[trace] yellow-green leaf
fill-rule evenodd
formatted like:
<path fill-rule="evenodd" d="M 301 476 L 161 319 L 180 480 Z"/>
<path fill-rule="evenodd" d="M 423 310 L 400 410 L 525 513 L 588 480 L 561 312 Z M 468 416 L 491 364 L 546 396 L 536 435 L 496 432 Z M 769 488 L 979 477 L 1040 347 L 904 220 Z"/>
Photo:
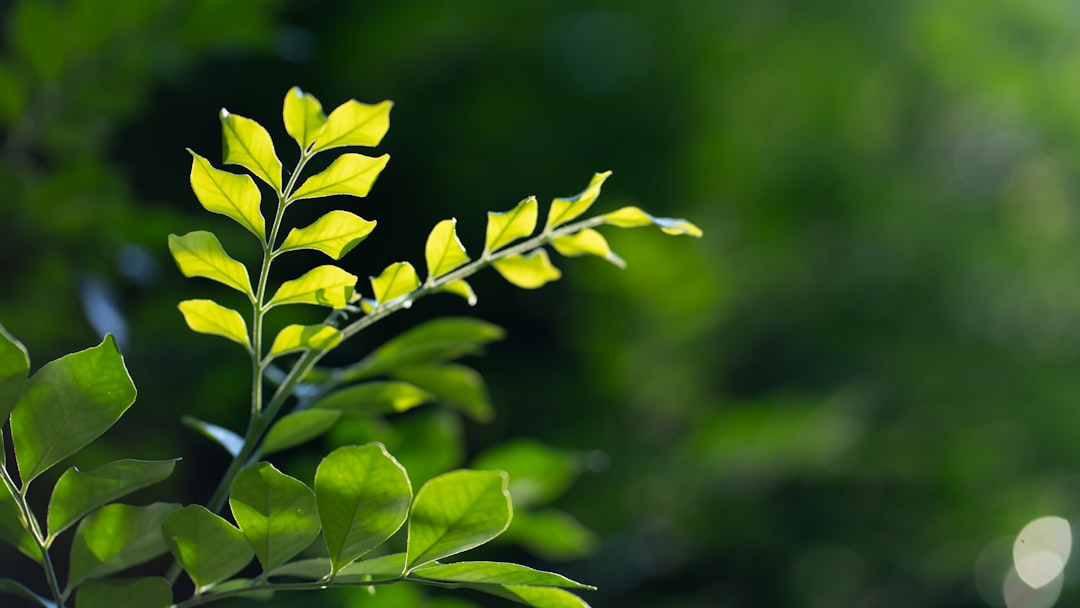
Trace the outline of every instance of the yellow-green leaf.
<path fill-rule="evenodd" d="M 377 157 L 369 157 L 361 154 L 347 153 L 336 158 L 327 169 L 307 179 L 289 199 L 289 203 L 302 199 L 316 198 L 342 194 L 360 197 L 366 196 L 377 178 L 388 162 L 389 158 L 387 154 Z"/>
<path fill-rule="evenodd" d="M 441 286 L 443 287 L 439 290 L 457 295 L 467 300 L 469 306 L 476 306 L 477 298 L 470 285 L 465 280 L 456 280 Z"/>
<path fill-rule="evenodd" d="M 282 165 L 276 154 L 271 137 L 265 129 L 254 120 L 234 114 L 223 108 L 220 115 L 223 128 L 223 148 L 224 164 L 242 165 L 277 191 L 281 190 Z"/>
<path fill-rule="evenodd" d="M 560 237 L 553 240 L 552 244 L 559 253 L 568 257 L 574 257 L 588 254 L 602 257 L 622 269 L 626 266 L 625 261 L 613 252 L 604 237 L 594 229 L 588 228 L 574 234 Z"/>
<path fill-rule="evenodd" d="M 365 239 L 374 229 L 376 222 L 366 220 L 346 211 L 334 210 L 324 215 L 307 227 L 298 229 L 292 229 L 281 246 L 278 252 L 300 249 L 314 249 L 320 251 L 336 260 L 342 257 Z"/>
<path fill-rule="evenodd" d="M 407 262 L 397 262 L 389 266 L 377 277 L 370 278 L 376 302 L 382 304 L 405 295 L 417 289 L 421 283 L 413 266 Z"/>
<path fill-rule="evenodd" d="M 553 200 L 546 224 L 547 229 L 561 225 L 574 219 L 584 213 L 589 208 L 599 195 L 602 184 L 611 174 L 611 170 L 601 173 L 596 173 L 585 190 L 573 197 L 567 198 L 557 198 Z"/>
<path fill-rule="evenodd" d="M 451 218 L 438 223 L 429 234 L 426 244 L 425 254 L 430 281 L 449 272 L 470 261 L 468 256 L 456 233 L 456 219 Z"/>
<path fill-rule="evenodd" d="M 244 265 L 232 258 L 226 253 L 215 235 L 206 231 L 194 231 L 182 236 L 168 235 L 168 246 L 181 272 L 187 277 L 204 277 L 221 283 L 253 298 L 249 275 Z"/>
<path fill-rule="evenodd" d="M 695 237 L 701 237 L 703 233 L 701 229 L 687 220 L 679 218 L 661 218 L 655 217 L 634 206 L 627 206 L 602 216 L 605 223 L 620 227 L 632 227 L 654 225 L 660 227 L 663 232 L 674 235 L 683 234 Z"/>
<path fill-rule="evenodd" d="M 547 283 L 558 279 L 561 275 L 560 271 L 552 265 L 545 250 L 539 249 L 527 255 L 514 255 L 494 261 L 493 266 L 505 279 L 513 284 L 526 289 L 535 289 Z"/>
<path fill-rule="evenodd" d="M 296 279 L 284 282 L 268 303 L 268 307 L 284 304 L 297 303 L 306 303 L 341 308 L 347 304 L 352 297 L 357 277 L 337 267 L 330 265 L 325 265 L 314 268 Z"/>
<path fill-rule="evenodd" d="M 260 210 L 261 197 L 258 188 L 250 176 L 231 173 L 214 168 L 208 160 L 189 149 L 193 159 L 190 177 L 191 187 L 202 206 L 209 211 L 227 216 L 243 226 L 261 239 L 265 239 L 265 222 Z"/>
<path fill-rule="evenodd" d="M 183 300 L 178 306 L 184 317 L 189 328 L 196 332 L 221 336 L 236 342 L 251 350 L 246 324 L 242 316 L 236 311 L 222 306 L 211 300 L 205 299 Z"/>
<path fill-rule="evenodd" d="M 489 252 L 500 248 L 518 239 L 528 236 L 535 230 L 537 219 L 537 202 L 535 197 L 528 197 L 520 202 L 511 210 L 504 212 L 488 212 L 488 221 L 486 231 L 485 250 Z"/>
<path fill-rule="evenodd" d="M 283 119 L 285 128 L 288 133 L 298 144 L 302 151 L 306 151 L 319 137 L 327 120 L 320 102 L 313 96 L 294 86 L 288 92 L 285 97 L 283 107 Z"/>
<path fill-rule="evenodd" d="M 356 146 L 373 147 L 379 144 L 389 128 L 389 114 L 393 104 L 388 100 L 374 105 L 361 103 L 350 99 L 331 112 L 321 134 L 313 147 L 313 152 L 344 146 Z"/>
<path fill-rule="evenodd" d="M 332 349 L 341 342 L 342 336 L 339 330 L 333 327 L 325 325 L 303 325 L 293 324 L 285 327 L 275 337 L 268 356 L 273 357 L 296 351 L 308 349 L 319 351 Z"/>

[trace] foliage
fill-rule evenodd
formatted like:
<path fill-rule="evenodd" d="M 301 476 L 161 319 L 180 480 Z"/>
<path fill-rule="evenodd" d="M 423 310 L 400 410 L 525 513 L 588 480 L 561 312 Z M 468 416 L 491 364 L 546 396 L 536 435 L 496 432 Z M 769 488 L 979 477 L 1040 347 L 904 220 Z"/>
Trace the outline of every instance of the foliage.
<path fill-rule="evenodd" d="M 315 97 L 294 87 L 286 95 L 283 110 L 284 129 L 299 146 L 299 159 L 286 178 L 270 134 L 255 120 L 221 110 L 225 163 L 242 167 L 256 177 L 222 171 L 193 151 L 190 186 L 205 210 L 230 218 L 259 240 L 262 261 L 251 268 L 229 255 L 216 234 L 202 229 L 169 237 L 168 246 L 182 275 L 213 280 L 243 295 L 251 309 L 248 316 L 208 298 L 181 301 L 178 308 L 192 331 L 220 336 L 240 345 L 251 359 L 251 397 L 247 427 L 242 435 L 218 424 L 189 417 L 184 421 L 221 445 L 232 459 L 208 503 L 131 505 L 115 501 L 171 475 L 177 461 L 119 460 L 86 472 L 72 466 L 55 481 L 44 527 L 29 496 L 32 482 L 109 430 L 135 401 L 136 391 L 114 338 L 107 335 L 100 345 L 53 361 L 32 374 L 24 346 L 0 327 L 0 410 L 9 414 L 15 463 L 1 462 L 0 537 L 41 565 L 47 585 L 47 596 L 16 580 L 4 579 L 1 589 L 46 606 L 117 606 L 194 606 L 233 597 L 261 597 L 277 591 L 357 586 L 371 588 L 405 581 L 430 586 L 474 589 L 539 608 L 587 605 L 568 589 L 591 589 L 564 577 L 515 564 L 484 561 L 441 561 L 489 542 L 507 530 L 512 520 L 511 483 L 546 477 L 543 467 L 558 467 L 559 459 L 526 447 L 488 455 L 486 463 L 506 462 L 524 472 L 513 478 L 503 470 L 453 470 L 427 479 L 414 491 L 415 478 L 380 442 L 341 446 L 322 458 L 310 485 L 280 470 L 265 457 L 315 439 L 345 419 L 365 419 L 402 412 L 429 400 L 444 400 L 481 421 L 491 415 L 478 373 L 450 361 L 500 336 L 498 330 L 472 319 L 437 319 L 398 336 L 350 366 L 315 368 L 330 351 L 380 320 L 432 293 L 449 292 L 475 304 L 476 296 L 466 279 L 489 264 L 513 285 L 532 290 L 560 277 L 545 248 L 570 256 L 593 254 L 622 265 L 595 227 L 655 225 L 668 234 L 702 235 L 686 220 L 654 217 L 632 206 L 583 219 L 611 172 L 597 173 L 578 196 L 555 198 L 539 231 L 537 201 L 531 196 L 506 213 L 489 213 L 483 252 L 472 260 L 459 239 L 454 218 L 439 222 L 426 238 L 424 279 L 409 262 L 394 262 L 370 280 L 370 292 L 357 287 L 358 277 L 337 265 L 322 263 L 280 283 L 271 278 L 272 265 L 283 255 L 308 248 L 337 261 L 371 234 L 376 224 L 344 210 L 333 210 L 283 236 L 285 211 L 300 201 L 336 195 L 366 197 L 390 157 L 340 153 L 321 170 L 303 177 L 316 155 L 343 147 L 377 147 L 389 127 L 390 101 L 372 105 L 349 100 L 326 115 Z M 271 333 L 269 311 L 296 304 L 329 309 L 321 324 L 288 323 Z M 163 576 L 114 577 L 168 552 L 175 562 Z M 524 505 L 557 495 L 566 473 L 543 489 L 526 484 L 513 491 Z M 60 580 L 55 540 L 74 525 L 66 580 Z M 195 585 L 191 597 L 173 603 L 173 588 L 183 570 Z M 271 191 L 272 220 L 266 222 L 260 193 L 263 185 Z M 404 551 L 392 551 L 398 530 L 404 530 Z M 284 373 L 274 364 L 293 359 Z"/>

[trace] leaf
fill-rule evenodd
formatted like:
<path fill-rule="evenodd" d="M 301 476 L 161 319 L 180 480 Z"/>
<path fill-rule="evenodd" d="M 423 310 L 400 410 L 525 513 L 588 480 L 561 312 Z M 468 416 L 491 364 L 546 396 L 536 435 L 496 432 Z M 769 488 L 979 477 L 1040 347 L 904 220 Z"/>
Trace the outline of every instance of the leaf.
<path fill-rule="evenodd" d="M 95 509 L 139 489 L 164 480 L 172 474 L 177 459 L 155 461 L 135 460 L 118 460 L 89 471 L 81 471 L 76 467 L 68 468 L 55 484 L 49 504 L 47 520 L 50 541 L 81 518 Z"/>
<path fill-rule="evenodd" d="M 316 402 L 312 408 L 336 410 L 351 414 L 400 413 L 432 400 L 434 395 L 405 382 L 374 381 L 350 386 L 332 393 Z"/>
<path fill-rule="evenodd" d="M 341 332 L 336 328 L 326 325 L 301 325 L 293 324 L 285 327 L 276 335 L 268 356 L 273 357 L 302 350 L 326 351 L 336 347 L 342 340 Z"/>
<path fill-rule="evenodd" d="M 478 471 L 458 470 L 430 479 L 417 493 L 409 518 L 407 549 L 407 565 L 408 569 L 453 555 L 488 542 L 506 529 L 512 519 L 506 474 L 498 471 Z"/>
<path fill-rule="evenodd" d="M 455 359 L 464 355 L 477 353 L 484 345 L 504 338 L 506 332 L 500 327 L 482 320 L 465 317 L 447 317 L 433 320 L 406 331 L 385 343 L 355 365 L 345 369 L 341 375 L 342 381 L 350 381 L 381 374 L 396 368 L 439 361 Z"/>
<path fill-rule="evenodd" d="M 344 567 L 338 574 L 335 580 L 345 583 L 354 582 L 364 582 L 363 577 L 398 577 L 405 571 L 406 553 L 394 553 L 383 556 L 354 562 Z"/>
<path fill-rule="evenodd" d="M 256 464 L 242 471 L 234 481 L 229 502 L 235 520 L 254 551 L 263 568 L 267 572 L 279 566 L 309 546 L 319 534 L 320 529 L 315 496 L 305 484 L 277 470 L 273 465 L 264 462 Z"/>
<path fill-rule="evenodd" d="M 346 211 L 334 210 L 324 215 L 307 227 L 299 229 L 293 227 L 276 253 L 300 249 L 312 249 L 320 251 L 334 259 L 338 260 L 364 240 L 374 229 L 376 222 L 366 220 Z"/>
<path fill-rule="evenodd" d="M 6 578 L 0 578 L 0 593 L 17 596 L 29 601 L 43 608 L 55 608 L 55 604 L 43 597 L 38 595 L 17 581 Z"/>
<path fill-rule="evenodd" d="M 343 308 L 352 298 L 358 277 L 330 264 L 314 268 L 295 280 L 287 281 L 280 286 L 268 304 L 267 308 L 283 304 L 303 303 L 327 306 L 334 308 Z"/>
<path fill-rule="evenodd" d="M 418 366 L 399 369 L 394 372 L 395 377 L 435 394 L 440 399 L 460 409 L 476 422 L 487 422 L 491 420 L 493 411 L 483 378 L 478 372 L 466 366 L 450 364 L 438 366 Z"/>
<path fill-rule="evenodd" d="M 547 561 L 566 561 L 584 558 L 594 553 L 599 546 L 600 542 L 596 535 L 572 516 L 558 509 L 545 509 L 536 511 L 528 510 L 515 512 L 513 521 L 507 531 L 500 537 L 500 541 L 515 543 L 531 553 Z"/>
<path fill-rule="evenodd" d="M 18 467 L 24 486 L 47 469 L 84 447 L 111 427 L 135 400 L 136 391 L 112 336 L 108 335 L 98 346 L 62 357 L 45 365 L 29 378 L 19 401 L 11 413 L 11 428 Z"/>
<path fill-rule="evenodd" d="M 588 604 L 578 596 L 563 589 L 550 587 L 543 587 L 524 585 L 505 585 L 501 586 L 481 585 L 468 585 L 469 587 L 536 608 L 589 608 Z"/>
<path fill-rule="evenodd" d="M 37 545 L 33 538 L 22 524 L 22 518 L 18 507 L 11 495 L 5 488 L 0 494 L 0 539 L 6 542 L 34 561 L 41 563 L 42 557 Z"/>
<path fill-rule="evenodd" d="M 242 570 L 254 558 L 254 552 L 241 531 L 222 518 L 200 505 L 191 505 L 173 512 L 162 523 L 162 532 L 169 549 L 191 577 L 197 589 L 201 590 L 212 584 L 225 580 Z"/>
<path fill-rule="evenodd" d="M 377 277 L 372 277 L 371 282 L 376 301 L 381 305 L 403 296 L 407 295 L 418 288 L 420 284 L 416 271 L 409 262 L 398 262 L 390 265 Z"/>
<path fill-rule="evenodd" d="M 559 279 L 561 275 L 560 271 L 552 265 L 545 249 L 538 249 L 527 255 L 515 255 L 495 260 L 492 265 L 507 281 L 521 288 L 530 289 L 538 288 L 549 282 Z"/>
<path fill-rule="evenodd" d="M 268 573 L 268 577 L 294 577 L 314 580 L 318 580 L 329 576 L 332 568 L 330 559 L 325 557 L 318 557 L 292 561 L 278 567 Z"/>
<path fill-rule="evenodd" d="M 311 409 L 287 415 L 276 421 L 267 433 L 262 444 L 262 453 L 266 455 L 293 447 L 306 442 L 326 432 L 339 420 L 343 412 L 335 410 Z"/>
<path fill-rule="evenodd" d="M 76 595 L 76 608 L 166 608 L 173 604 L 171 587 L 166 579 L 158 577 L 111 579 L 90 581 L 80 587 Z"/>
<path fill-rule="evenodd" d="M 320 102 L 313 96 L 294 86 L 286 94 L 283 105 L 283 120 L 286 131 L 298 144 L 302 152 L 306 151 L 320 135 L 327 120 Z"/>
<path fill-rule="evenodd" d="M 251 351 L 246 323 L 240 313 L 232 309 L 224 307 L 209 299 L 193 299 L 180 302 L 178 306 L 189 328 L 196 332 L 224 337 L 241 345 Z"/>
<path fill-rule="evenodd" d="M 488 212 L 488 221 L 486 229 L 485 252 L 492 252 L 521 238 L 528 237 L 536 228 L 538 203 L 535 197 L 530 196 L 520 202 L 511 210 L 504 212 Z"/>
<path fill-rule="evenodd" d="M 364 104 L 350 99 L 332 111 L 322 132 L 312 149 L 313 152 L 344 146 L 356 146 L 373 147 L 379 144 L 389 128 L 389 114 L 393 104 L 387 100 L 374 105 Z"/>
<path fill-rule="evenodd" d="M 209 211 L 229 217 L 257 236 L 261 240 L 265 240 L 265 221 L 260 209 L 261 197 L 258 188 L 250 176 L 231 173 L 214 168 L 207 159 L 188 149 L 193 158 L 190 176 L 190 183 L 193 191 L 202 206 Z"/>
<path fill-rule="evenodd" d="M 515 440 L 498 445 L 486 451 L 473 461 L 472 466 L 477 469 L 502 470 L 508 473 L 510 481 L 508 487 L 516 509 L 551 502 L 565 492 L 582 471 L 581 459 L 578 454 L 555 449 L 532 440 Z"/>
<path fill-rule="evenodd" d="M 576 582 L 556 573 L 535 570 L 519 564 L 499 562 L 476 561 L 426 566 L 414 569 L 410 574 L 410 578 L 420 578 L 450 583 L 470 583 L 474 585 L 523 585 L 547 587 L 555 587 L 592 590 L 594 587 Z"/>
<path fill-rule="evenodd" d="M 477 297 L 469 284 L 463 280 L 455 280 L 442 286 L 440 291 L 454 294 L 464 298 L 468 302 L 469 306 L 474 306 L 477 302 Z"/>
<path fill-rule="evenodd" d="M 344 446 L 333 451 L 320 462 L 315 477 L 315 492 L 325 540 L 335 572 L 383 543 L 397 531 L 405 521 L 412 498 L 412 489 L 405 469 L 378 443 L 370 443 L 363 446 Z"/>
<path fill-rule="evenodd" d="M 627 267 L 625 261 L 613 252 L 604 237 L 594 229 L 588 228 L 577 233 L 556 238 L 552 242 L 553 247 L 561 254 L 568 257 L 574 257 L 589 254 L 601 257 L 621 268 Z"/>
<path fill-rule="evenodd" d="M 430 281 L 447 273 L 469 262 L 470 260 L 456 233 L 456 218 L 439 221 L 429 234 L 425 249 L 425 256 L 428 269 L 428 280 Z"/>
<path fill-rule="evenodd" d="M 606 172 L 594 174 L 585 190 L 575 196 L 567 198 L 557 198 L 553 200 L 548 216 L 545 229 L 551 229 L 574 219 L 586 212 L 599 195 L 602 184 L 611 174 L 611 170 Z"/>
<path fill-rule="evenodd" d="M 28 354 L 24 346 L 0 325 L 0 426 L 6 421 L 22 393 L 28 374 L 30 364 Z"/>
<path fill-rule="evenodd" d="M 102 507 L 82 520 L 77 527 L 71 549 L 70 572 L 67 588 L 72 589 L 88 578 L 99 578 L 147 561 L 167 552 L 167 546 L 161 532 L 161 524 L 166 516 L 177 509 L 179 505 L 168 503 L 156 503 L 146 506 L 132 506 L 115 503 Z"/>
<path fill-rule="evenodd" d="M 282 165 L 276 154 L 271 137 L 265 129 L 254 120 L 231 113 L 223 107 L 220 114 L 223 130 L 223 163 L 243 166 L 280 193 L 282 186 Z"/>
<path fill-rule="evenodd" d="M 389 155 L 385 154 L 376 158 L 354 153 L 346 153 L 338 157 L 323 171 L 309 178 L 294 192 L 289 197 L 286 204 L 290 204 L 296 200 L 316 198 L 338 195 L 349 195 L 357 197 L 366 197 L 377 178 L 389 161 Z"/>
<path fill-rule="evenodd" d="M 226 253 L 215 235 L 206 231 L 193 231 L 183 236 L 169 235 L 168 246 L 181 272 L 187 277 L 203 277 L 216 281 L 243 293 L 251 298 L 253 294 L 248 273 L 244 265 L 232 258 Z"/>
<path fill-rule="evenodd" d="M 236 457 L 239 453 L 244 443 L 244 439 L 234 432 L 226 428 L 185 415 L 181 420 L 184 425 L 194 429 L 215 442 L 225 449 L 231 456 Z"/>
<path fill-rule="evenodd" d="M 704 234 L 701 229 L 687 220 L 679 218 L 661 218 L 655 217 L 634 206 L 628 206 L 606 214 L 602 216 L 605 223 L 620 227 L 633 227 L 651 225 L 659 226 L 663 232 L 674 235 L 683 234 L 695 237 L 700 237 Z"/>

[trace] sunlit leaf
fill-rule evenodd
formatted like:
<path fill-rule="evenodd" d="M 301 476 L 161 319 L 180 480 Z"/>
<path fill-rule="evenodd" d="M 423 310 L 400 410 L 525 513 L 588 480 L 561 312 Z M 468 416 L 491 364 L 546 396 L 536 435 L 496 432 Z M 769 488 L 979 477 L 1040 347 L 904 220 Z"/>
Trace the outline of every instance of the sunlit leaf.
<path fill-rule="evenodd" d="M 186 571 L 199 589 L 227 579 L 243 569 L 254 558 L 254 552 L 241 531 L 222 518 L 200 505 L 190 505 L 172 513 L 163 521 L 162 532 L 170 550 Z"/>
<path fill-rule="evenodd" d="M 628 206 L 606 214 L 602 216 L 606 223 L 620 227 L 632 227 L 654 225 L 660 227 L 663 232 L 675 235 L 682 234 L 697 237 L 701 237 L 703 233 L 701 229 L 687 220 L 679 218 L 661 218 L 655 217 L 645 212 L 638 207 Z"/>
<path fill-rule="evenodd" d="M 341 411 L 329 409 L 309 409 L 284 416 L 275 422 L 263 440 L 262 453 L 266 455 L 302 444 L 324 433 L 332 427 L 342 415 Z"/>
<path fill-rule="evenodd" d="M 353 294 L 358 277 L 330 264 L 314 268 L 297 279 L 284 282 L 278 289 L 268 304 L 268 307 L 284 304 L 303 303 L 327 306 L 334 308 L 341 308 L 348 304 Z"/>
<path fill-rule="evenodd" d="M 453 364 L 434 366 L 417 366 L 397 369 L 392 373 L 395 377 L 432 393 L 440 400 L 460 409 L 471 418 L 479 422 L 486 422 L 491 420 L 493 412 L 483 377 L 476 371 L 466 366 Z M 478 467 L 482 468 L 502 468 L 500 467 Z"/>
<path fill-rule="evenodd" d="M 626 262 L 613 252 L 604 237 L 594 229 L 588 228 L 577 233 L 556 238 L 552 242 L 553 247 L 562 255 L 570 257 L 585 255 L 589 254 L 601 257 L 621 268 L 625 268 Z"/>
<path fill-rule="evenodd" d="M 341 380 L 348 381 L 379 375 L 396 368 L 452 359 L 479 352 L 483 346 L 491 342 L 503 339 L 505 333 L 503 328 L 481 320 L 464 317 L 449 317 L 433 320 L 404 332 L 379 347 L 358 363 L 342 371 Z"/>
<path fill-rule="evenodd" d="M 55 484 L 48 508 L 48 523 L 49 537 L 54 538 L 67 528 L 95 509 L 139 489 L 161 481 L 170 476 L 178 459 L 157 461 L 127 460 L 115 461 L 92 470 L 82 471 L 75 467 L 68 468 Z"/>
<path fill-rule="evenodd" d="M 576 595 L 561 588 L 524 585 L 466 585 L 466 586 L 535 608 L 590 608 L 586 602 Z"/>
<path fill-rule="evenodd" d="M 431 479 L 418 491 L 409 518 L 407 548 L 407 569 L 465 551 L 490 541 L 506 529 L 511 520 L 511 507 L 506 474 L 498 471 L 479 471 L 457 470 Z"/>
<path fill-rule="evenodd" d="M 389 114 L 393 104 L 389 101 L 384 101 L 374 105 L 361 103 L 350 99 L 331 112 L 321 134 L 312 149 L 314 152 L 342 146 L 354 146 L 373 147 L 379 144 L 389 128 Z"/>
<path fill-rule="evenodd" d="M 6 421 L 8 416 L 20 397 L 27 378 L 30 364 L 28 354 L 23 344 L 13 337 L 0 324 L 0 426 Z"/>
<path fill-rule="evenodd" d="M 553 228 L 566 223 L 576 218 L 586 212 L 599 195 L 602 184 L 611 174 L 611 170 L 606 172 L 594 174 L 585 190 L 575 196 L 567 198 L 557 198 L 553 200 L 548 216 L 546 224 L 547 229 Z"/>
<path fill-rule="evenodd" d="M 165 578 L 157 577 L 145 577 L 99 580 L 89 581 L 78 589 L 76 596 L 76 608 L 166 608 L 173 605 L 173 600 L 171 586 Z"/>
<path fill-rule="evenodd" d="M 294 86 L 286 94 L 283 105 L 283 120 L 286 131 L 298 144 L 301 150 L 307 150 L 320 135 L 327 120 L 320 102 L 312 95 Z"/>
<path fill-rule="evenodd" d="M 382 444 L 370 443 L 363 446 L 344 446 L 333 451 L 321 461 L 316 472 L 314 485 L 324 537 L 335 572 L 383 543 L 398 530 L 405 521 L 412 497 L 412 489 L 405 469 L 387 452 Z"/>
<path fill-rule="evenodd" d="M 376 301 L 382 304 L 406 295 L 417 289 L 420 284 L 416 271 L 409 262 L 398 262 L 390 265 L 377 277 L 370 278 Z"/>
<path fill-rule="evenodd" d="M 333 327 L 325 325 L 301 325 L 293 324 L 285 327 L 276 336 L 269 352 L 269 357 L 277 356 L 296 351 L 309 349 L 319 351 L 332 349 L 340 343 L 342 338 L 340 331 Z"/>
<path fill-rule="evenodd" d="M 210 212 L 221 214 L 231 218 L 261 239 L 265 239 L 265 220 L 260 210 L 261 196 L 258 188 L 250 176 L 231 173 L 214 168 L 208 160 L 188 149 L 193 158 L 190 176 L 191 187 L 201 205 Z"/>
<path fill-rule="evenodd" d="M 455 280 L 443 285 L 439 291 L 441 291 L 457 295 L 465 299 L 470 306 L 474 306 L 477 302 L 477 298 L 470 284 L 463 280 Z"/>
<path fill-rule="evenodd" d="M 242 166 L 250 171 L 277 191 L 281 191 L 282 165 L 277 157 L 270 134 L 256 121 L 229 112 L 223 108 L 220 114 L 223 130 L 223 155 L 225 164 L 234 164 Z"/>
<path fill-rule="evenodd" d="M 278 251 L 282 252 L 299 249 L 316 249 L 336 260 L 343 256 L 364 240 L 374 229 L 376 222 L 366 220 L 346 211 L 332 210 L 305 228 L 293 228 L 288 235 Z"/>
<path fill-rule="evenodd" d="M 19 582 L 8 578 L 0 578 L 0 593 L 20 597 L 42 608 L 55 608 L 55 604 L 43 597 L 38 595 Z"/>
<path fill-rule="evenodd" d="M 429 280 L 439 277 L 469 262 L 469 258 L 456 233 L 456 219 L 448 219 L 439 222 L 429 234 L 425 249 L 425 257 L 428 269 Z"/>
<path fill-rule="evenodd" d="M 11 413 L 11 429 L 19 471 L 24 485 L 61 460 L 77 452 L 111 427 L 135 400 L 136 391 L 113 337 L 109 334 L 99 346 L 68 355 L 46 364 L 28 379 L 18 402 Z"/>
<path fill-rule="evenodd" d="M 338 157 L 323 171 L 307 179 L 289 198 L 290 203 L 297 200 L 323 197 L 335 195 L 349 195 L 357 197 L 366 197 L 378 176 L 389 161 L 389 155 L 370 157 L 354 153 L 346 153 Z"/>
<path fill-rule="evenodd" d="M 538 288 L 561 277 L 561 272 L 551 264 L 545 249 L 538 249 L 527 255 L 514 255 L 499 259 L 493 262 L 493 266 L 507 281 L 521 288 L 530 289 Z"/>
<path fill-rule="evenodd" d="M 342 412 L 356 414 L 387 413 L 397 413 L 406 411 L 430 400 L 434 397 L 430 393 L 405 382 L 375 381 L 350 386 L 332 393 L 316 402 L 312 407 L 316 408 L 338 410 Z"/>
<path fill-rule="evenodd" d="M 265 572 L 269 571 L 284 563 L 310 545 L 319 534 L 320 529 L 315 496 L 305 484 L 277 470 L 273 465 L 264 462 L 253 465 L 240 473 L 233 483 L 229 503 L 235 520 L 254 551 Z"/>
<path fill-rule="evenodd" d="M 568 513 L 552 508 L 538 510 L 516 510 L 511 525 L 500 537 L 500 541 L 512 543 L 547 561 L 564 561 L 580 559 L 593 554 L 601 544 L 597 535 Z"/>
<path fill-rule="evenodd" d="M 240 344 L 250 351 L 251 349 L 246 323 L 240 313 L 232 309 L 224 307 L 209 299 L 194 299 L 180 302 L 178 306 L 189 328 L 196 332 L 224 337 Z"/>
<path fill-rule="evenodd" d="M 19 509 L 11 495 L 6 489 L 0 489 L 0 539 L 14 547 L 31 559 L 40 563 L 42 558 L 39 550 L 34 540 L 22 524 L 21 515 Z"/>
<path fill-rule="evenodd" d="M 166 516 L 177 509 L 179 505 L 168 503 L 156 503 L 146 506 L 136 506 L 114 503 L 100 508 L 82 520 L 77 527 L 71 549 L 70 570 L 68 589 L 73 588 L 88 578 L 97 578 L 121 571 L 154 558 L 168 551 L 161 529 L 161 524 Z"/>
<path fill-rule="evenodd" d="M 215 442 L 225 449 L 232 456 L 237 456 L 244 443 L 244 439 L 234 432 L 223 427 L 197 419 L 191 416 L 182 416 L 181 421 L 184 425 L 194 429 Z"/>
<path fill-rule="evenodd" d="M 187 277 L 204 277 L 219 282 L 251 297 L 253 296 L 249 275 L 243 264 L 230 257 L 224 250 L 215 234 L 205 231 L 194 231 L 182 236 L 168 235 L 168 246 L 181 272 Z"/>
<path fill-rule="evenodd" d="M 485 251 L 490 252 L 496 250 L 521 238 L 529 236 L 535 229 L 537 221 L 538 205 L 535 197 L 530 196 L 520 202 L 511 210 L 504 212 L 488 212 L 488 221 L 486 229 Z"/>
<path fill-rule="evenodd" d="M 410 574 L 409 578 L 420 578 L 450 583 L 467 583 L 489 585 L 521 585 L 583 589 L 596 589 L 590 586 L 582 584 L 555 573 L 536 570 L 519 564 L 499 562 L 476 561 L 425 566 L 414 569 Z"/>

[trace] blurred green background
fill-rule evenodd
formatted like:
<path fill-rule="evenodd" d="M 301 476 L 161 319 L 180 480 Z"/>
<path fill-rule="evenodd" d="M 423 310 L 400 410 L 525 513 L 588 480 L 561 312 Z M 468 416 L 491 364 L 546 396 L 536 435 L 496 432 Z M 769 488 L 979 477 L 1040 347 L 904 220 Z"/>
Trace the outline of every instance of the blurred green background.
<path fill-rule="evenodd" d="M 1080 516 L 1080 240 L 1077 223 L 1080 156 L 1080 4 L 1066 0 L 910 0 L 899 2 L 795 0 L 294 2 L 244 1 L 0 1 L 4 40 L 0 68 L 0 322 L 28 346 L 35 366 L 117 331 L 140 394 L 136 406 L 97 449 L 75 461 L 185 456 L 171 486 L 141 494 L 147 500 L 201 500 L 226 463 L 219 449 L 178 425 L 181 412 L 237 428 L 246 414 L 247 366 L 238 348 L 186 330 L 174 303 L 218 294 L 210 284 L 183 280 L 167 255 L 166 235 L 205 227 L 244 244 L 239 229 L 201 211 L 187 185 L 190 147 L 218 163 L 220 106 L 262 122 L 284 143 L 279 104 L 290 85 L 312 91 L 328 109 L 347 99 L 396 102 L 382 150 L 393 158 L 369 197 L 354 208 L 380 228 L 344 261 L 347 270 L 368 277 L 399 258 L 420 262 L 426 233 L 438 220 L 455 215 L 467 250 L 478 251 L 487 210 L 505 210 L 532 193 L 544 202 L 580 191 L 594 171 L 613 170 L 595 210 L 635 204 L 659 215 L 690 218 L 706 231 L 700 242 L 642 230 L 607 233 L 630 267 L 622 272 L 598 259 L 555 260 L 565 279 L 535 292 L 517 291 L 491 272 L 477 278 L 478 306 L 432 297 L 352 344 L 340 360 L 355 359 L 387 337 L 435 315 L 475 315 L 507 327 L 509 337 L 469 363 L 485 373 L 498 415 L 486 426 L 428 411 L 400 422 L 428 430 L 436 466 L 460 466 L 493 444 L 528 437 L 573 456 L 582 474 L 546 512 L 592 529 L 564 551 L 508 544 L 487 554 L 556 570 L 602 588 L 586 597 L 596 607 L 1006 606 L 1002 587 L 1014 535 L 1038 515 Z M 334 593 L 316 599 L 328 606 L 427 606 L 502 605 L 466 592 L 423 599 L 405 587 L 377 595 Z M 1074 567 L 1041 592 L 1010 587 L 1008 606 L 1070 605 L 1080 600 Z M 317 449 L 288 455 L 296 468 L 312 467 Z M 312 596 L 281 596 L 275 605 L 310 605 Z M 5 552 L 0 569 L 26 567 Z M 287 167 L 295 150 L 278 145 Z"/>

